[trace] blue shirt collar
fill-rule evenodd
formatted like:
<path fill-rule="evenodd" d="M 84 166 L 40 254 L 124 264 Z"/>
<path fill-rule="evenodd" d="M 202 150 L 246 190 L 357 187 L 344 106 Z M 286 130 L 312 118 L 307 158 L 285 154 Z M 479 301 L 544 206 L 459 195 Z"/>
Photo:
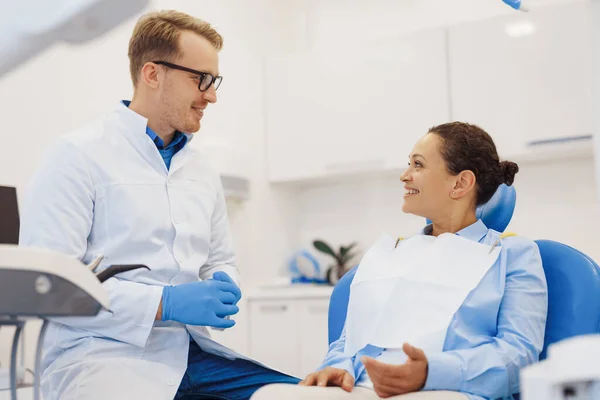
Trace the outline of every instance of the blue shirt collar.
<path fill-rule="evenodd" d="M 176 131 L 172 140 L 166 148 L 167 149 L 174 147 L 179 148 L 183 148 L 187 142 L 188 136 L 180 131 Z M 146 129 L 146 134 L 150 137 L 159 150 L 165 149 L 164 142 L 152 129 L 147 126 Z"/>
<path fill-rule="evenodd" d="M 481 219 L 478 219 L 476 222 L 464 228 L 455 234 L 470 240 L 478 242 L 487 235 L 488 229 Z M 430 235 L 434 225 L 430 224 L 423 228 L 421 233 L 426 235 Z"/>
<path fill-rule="evenodd" d="M 190 141 L 193 135 L 184 133 L 179 131 L 176 131 L 173 139 L 167 147 L 167 149 L 173 147 L 177 146 L 178 150 L 184 147 L 188 141 Z M 160 150 L 164 149 L 164 142 L 152 129 L 147 126 L 147 118 L 146 120 L 146 133 Z M 131 101 L 127 100 L 121 100 L 122 104 L 129 109 Z"/>

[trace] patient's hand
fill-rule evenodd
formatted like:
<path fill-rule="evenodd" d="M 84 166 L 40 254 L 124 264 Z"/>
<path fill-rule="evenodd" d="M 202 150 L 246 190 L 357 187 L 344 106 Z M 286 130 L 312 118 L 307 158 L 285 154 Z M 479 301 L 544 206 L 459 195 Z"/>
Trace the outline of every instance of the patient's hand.
<path fill-rule="evenodd" d="M 308 375 L 299 385 L 308 386 L 337 386 L 348 392 L 351 392 L 354 385 L 354 378 L 346 370 L 335 368 L 327 367 L 324 369 Z"/>
<path fill-rule="evenodd" d="M 423 350 L 414 347 L 408 344 L 404 344 L 403 349 L 407 356 L 409 357 L 405 364 L 399 365 L 386 364 L 365 356 L 361 359 L 373 384 L 373 387 L 378 396 L 384 398 L 407 393 L 418 391 L 424 387 L 427 378 L 428 368 L 428 362 Z"/>

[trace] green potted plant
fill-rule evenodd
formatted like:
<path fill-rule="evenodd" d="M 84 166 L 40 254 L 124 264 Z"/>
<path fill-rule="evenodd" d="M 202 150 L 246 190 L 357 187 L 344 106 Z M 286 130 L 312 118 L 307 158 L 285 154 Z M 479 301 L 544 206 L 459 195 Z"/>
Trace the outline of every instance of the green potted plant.
<path fill-rule="evenodd" d="M 349 269 L 348 263 L 353 259 L 356 254 L 350 250 L 356 247 L 356 243 L 352 243 L 347 246 L 340 246 L 339 251 L 338 252 L 334 251 L 332 247 L 323 240 L 313 240 L 313 245 L 317 250 L 334 258 L 335 263 L 328 268 L 327 273 L 327 280 L 331 285 L 335 285 Z"/>

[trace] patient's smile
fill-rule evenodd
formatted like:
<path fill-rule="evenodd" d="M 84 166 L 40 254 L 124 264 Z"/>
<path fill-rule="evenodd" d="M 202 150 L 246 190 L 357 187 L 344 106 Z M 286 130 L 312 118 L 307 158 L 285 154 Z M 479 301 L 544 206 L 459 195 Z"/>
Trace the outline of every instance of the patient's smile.
<path fill-rule="evenodd" d="M 411 196 L 416 195 L 420 193 L 420 191 L 415 189 L 411 189 L 405 188 L 405 193 L 404 198 L 410 197 Z"/>

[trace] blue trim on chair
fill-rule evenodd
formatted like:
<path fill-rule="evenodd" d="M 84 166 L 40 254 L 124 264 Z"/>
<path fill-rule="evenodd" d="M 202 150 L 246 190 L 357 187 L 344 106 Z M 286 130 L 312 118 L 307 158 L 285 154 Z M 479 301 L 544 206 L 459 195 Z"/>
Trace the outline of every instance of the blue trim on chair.
<path fill-rule="evenodd" d="M 338 339 L 342 332 L 345 322 L 350 293 L 350 286 L 358 268 L 358 265 L 346 273 L 335 286 L 330 299 L 328 315 L 328 340 L 330 344 Z"/>

